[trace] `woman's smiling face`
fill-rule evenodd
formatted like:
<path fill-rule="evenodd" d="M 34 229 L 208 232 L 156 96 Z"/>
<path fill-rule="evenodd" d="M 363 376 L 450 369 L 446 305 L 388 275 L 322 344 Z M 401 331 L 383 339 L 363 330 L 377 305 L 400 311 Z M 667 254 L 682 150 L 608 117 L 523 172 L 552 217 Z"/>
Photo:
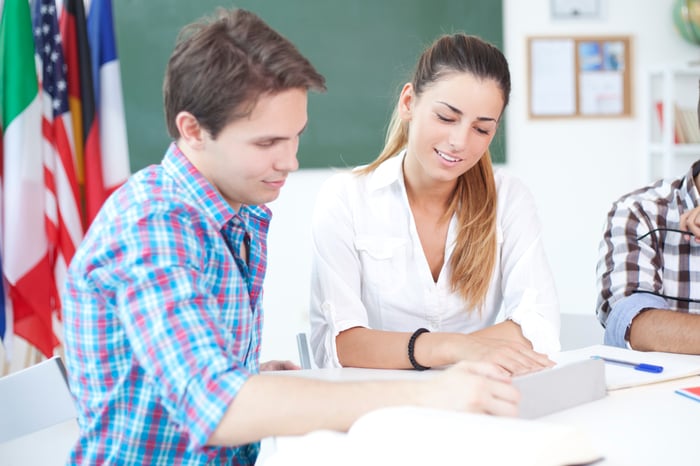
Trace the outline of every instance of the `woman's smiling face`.
<path fill-rule="evenodd" d="M 408 122 L 409 127 L 405 170 L 416 173 L 416 168 L 426 180 L 454 182 L 461 175 L 474 166 L 486 151 L 495 134 L 504 105 L 503 94 L 496 81 L 489 79 L 481 79 L 468 72 L 452 72 L 445 75 L 424 89 L 420 96 L 416 96 L 412 84 L 406 84 L 402 91 L 399 102 L 399 110 L 401 118 Z"/>

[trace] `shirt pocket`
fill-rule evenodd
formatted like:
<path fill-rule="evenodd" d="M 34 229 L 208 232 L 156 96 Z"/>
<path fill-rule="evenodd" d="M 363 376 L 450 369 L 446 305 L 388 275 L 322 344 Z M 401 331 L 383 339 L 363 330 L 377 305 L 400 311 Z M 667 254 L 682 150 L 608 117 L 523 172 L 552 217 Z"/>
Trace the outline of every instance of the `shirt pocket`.
<path fill-rule="evenodd" d="M 356 236 L 354 243 L 360 260 L 362 271 L 362 287 L 377 293 L 385 293 L 394 292 L 403 288 L 406 282 L 407 254 L 408 241 L 404 238 L 393 237 L 367 236 Z"/>

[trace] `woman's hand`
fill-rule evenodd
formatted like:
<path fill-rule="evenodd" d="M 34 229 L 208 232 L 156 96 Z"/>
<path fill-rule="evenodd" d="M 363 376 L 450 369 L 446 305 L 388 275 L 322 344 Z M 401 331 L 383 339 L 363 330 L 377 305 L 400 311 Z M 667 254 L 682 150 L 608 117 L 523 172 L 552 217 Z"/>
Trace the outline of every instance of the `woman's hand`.
<path fill-rule="evenodd" d="M 452 338 L 452 358 L 456 361 L 464 360 L 471 361 L 483 361 L 492 363 L 513 375 L 520 375 L 540 370 L 548 367 L 552 367 L 555 363 L 549 359 L 546 355 L 536 352 L 526 343 L 503 339 L 481 336 L 476 334 L 460 335 L 459 340 Z"/>

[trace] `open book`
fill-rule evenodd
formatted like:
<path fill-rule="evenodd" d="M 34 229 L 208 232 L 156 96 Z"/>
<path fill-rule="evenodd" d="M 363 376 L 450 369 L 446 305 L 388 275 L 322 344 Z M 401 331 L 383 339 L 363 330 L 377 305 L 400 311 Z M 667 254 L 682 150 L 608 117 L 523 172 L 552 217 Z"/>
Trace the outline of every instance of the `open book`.
<path fill-rule="evenodd" d="M 589 347 L 558 353 L 551 358 L 559 364 L 565 364 L 590 358 L 596 356 L 615 359 L 637 363 L 651 364 L 663 367 L 663 372 L 653 373 L 636 370 L 632 368 L 615 364 L 605 364 L 605 371 L 607 390 L 613 390 L 676 379 L 700 374 L 700 356 L 658 352 L 644 352 L 604 345 L 594 345 Z"/>
<path fill-rule="evenodd" d="M 601 459 L 601 455 L 595 450 L 589 438 L 575 427 L 544 422 L 412 407 L 396 407 L 376 410 L 363 416 L 354 423 L 347 434 L 327 431 L 319 431 L 300 437 L 277 438 L 277 451 L 264 462 L 264 466 L 309 465 L 376 466 L 383 465 L 479 465 L 558 466 L 591 464 Z"/>

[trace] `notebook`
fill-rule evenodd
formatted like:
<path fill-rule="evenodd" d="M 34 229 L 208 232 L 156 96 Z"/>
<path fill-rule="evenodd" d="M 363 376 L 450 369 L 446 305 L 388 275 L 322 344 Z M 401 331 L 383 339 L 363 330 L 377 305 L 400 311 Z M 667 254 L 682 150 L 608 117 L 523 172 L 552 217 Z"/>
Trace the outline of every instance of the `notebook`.
<path fill-rule="evenodd" d="M 519 414 L 521 418 L 534 419 L 548 414 L 602 398 L 606 396 L 605 364 L 602 360 L 586 359 L 566 364 L 560 364 L 555 367 L 513 378 L 513 384 L 521 391 L 521 400 Z"/>
<path fill-rule="evenodd" d="M 567 364 L 577 361 L 587 360 L 594 356 L 599 356 L 633 362 L 657 365 L 663 367 L 663 371 L 659 373 L 653 373 L 636 370 L 630 367 L 621 366 L 616 364 L 605 364 L 606 385 L 608 390 L 614 390 L 641 385 L 660 382 L 687 377 L 700 374 L 700 356 L 658 352 L 644 352 L 604 345 L 594 345 L 584 348 L 561 352 L 551 357 L 559 364 Z"/>

